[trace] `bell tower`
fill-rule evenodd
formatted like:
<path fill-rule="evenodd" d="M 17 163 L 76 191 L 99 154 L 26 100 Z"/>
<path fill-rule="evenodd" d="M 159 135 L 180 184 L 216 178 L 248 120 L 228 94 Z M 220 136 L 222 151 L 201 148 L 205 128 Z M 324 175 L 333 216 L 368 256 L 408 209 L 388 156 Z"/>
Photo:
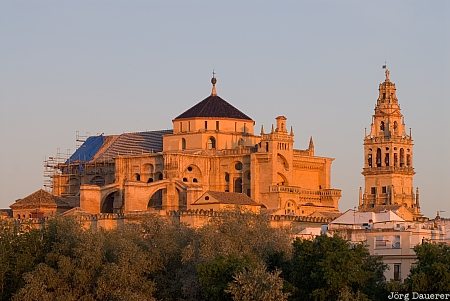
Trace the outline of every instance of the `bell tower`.
<path fill-rule="evenodd" d="M 365 189 L 360 192 L 359 203 L 359 210 L 370 211 L 384 208 L 394 210 L 403 208 L 410 212 L 409 216 L 416 217 L 420 216 L 420 209 L 418 188 L 414 192 L 413 177 L 415 173 L 413 166 L 413 141 L 410 129 L 408 134 L 397 98 L 395 85 L 390 79 L 390 72 L 386 67 L 385 74 L 385 80 L 379 86 L 379 93 L 369 134 L 365 133 L 364 142 L 364 165 L 362 173 L 365 179 Z"/>

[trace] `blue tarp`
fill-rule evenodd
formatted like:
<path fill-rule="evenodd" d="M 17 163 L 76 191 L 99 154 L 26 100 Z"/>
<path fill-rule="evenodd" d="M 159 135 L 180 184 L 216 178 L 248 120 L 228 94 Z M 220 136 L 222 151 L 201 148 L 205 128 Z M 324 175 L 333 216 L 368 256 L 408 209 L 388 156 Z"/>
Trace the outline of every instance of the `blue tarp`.
<path fill-rule="evenodd" d="M 92 136 L 87 138 L 86 140 L 75 152 L 66 162 L 66 164 L 68 164 L 74 162 L 87 162 L 93 159 L 93 158 L 103 144 L 104 142 L 104 137 L 105 136 L 102 135 L 98 136 Z"/>

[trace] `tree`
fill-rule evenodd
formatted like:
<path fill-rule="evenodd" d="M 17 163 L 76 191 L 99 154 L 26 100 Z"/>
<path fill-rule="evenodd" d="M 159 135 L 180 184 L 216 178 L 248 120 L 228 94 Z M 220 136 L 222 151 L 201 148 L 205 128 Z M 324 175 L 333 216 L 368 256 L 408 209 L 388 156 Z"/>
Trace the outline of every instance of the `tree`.
<path fill-rule="evenodd" d="M 223 300 L 232 300 L 230 295 L 226 290 L 227 286 L 233 279 L 233 275 L 240 271 L 244 270 L 244 268 L 250 266 L 249 260 L 242 258 L 230 256 L 228 257 L 219 257 L 213 260 L 198 265 L 197 268 L 198 275 L 202 290 L 202 297 L 206 300 L 220 301 Z"/>
<path fill-rule="evenodd" d="M 279 263 L 288 258 L 292 248 L 290 238 L 286 230 L 271 228 L 269 218 L 265 215 L 257 215 L 252 213 L 232 212 L 224 212 L 223 214 L 213 217 L 208 224 L 201 228 L 196 230 L 192 240 L 183 251 L 183 265 L 194 267 L 193 271 L 198 278 L 197 299 L 202 298 L 209 300 L 230 300 L 232 295 L 225 293 L 228 283 L 233 280 L 232 276 L 242 268 L 260 264 L 270 263 L 270 267 L 275 269 Z"/>
<path fill-rule="evenodd" d="M 44 253 L 40 231 L 32 228 L 25 224 L 18 224 L 14 222 L 2 221 L 0 223 L 0 300 L 8 300 L 18 289 L 24 285 L 23 275 L 33 270 L 39 262 L 43 260 Z"/>
<path fill-rule="evenodd" d="M 255 267 L 251 267 L 238 272 L 235 274 L 234 279 L 228 286 L 227 292 L 231 294 L 234 301 L 284 301 L 288 299 L 288 294 L 283 292 L 283 279 L 280 277 L 281 271 L 275 271 L 271 272 L 267 271 L 266 267 L 262 265 L 258 265 Z"/>
<path fill-rule="evenodd" d="M 366 247 L 360 244 L 353 245 L 349 242 L 338 237 L 319 236 L 313 240 L 303 240 L 297 239 L 293 244 L 294 249 L 293 254 L 291 271 L 288 277 L 289 281 L 295 286 L 295 291 L 292 300 L 337 300 L 341 295 L 341 299 L 348 295 L 358 295 L 361 300 L 366 296 L 376 299 L 383 293 L 384 278 L 383 273 L 386 268 L 379 257 L 371 256 Z"/>
<path fill-rule="evenodd" d="M 24 276 L 25 284 L 14 296 L 15 300 L 123 300 L 153 300 L 154 284 L 148 276 L 152 266 L 148 257 L 139 243 L 139 232 L 130 232 L 126 230 L 104 231 L 83 230 L 80 224 L 73 220 L 66 218 L 52 220 L 41 232 L 43 243 L 43 248 L 46 253 L 44 260 L 36 266 L 36 268 Z"/>
<path fill-rule="evenodd" d="M 440 244 L 423 243 L 414 247 L 414 250 L 417 256 L 417 263 L 411 270 L 410 274 L 405 282 L 410 291 L 425 292 L 433 293 L 438 292 L 450 292 L 450 245 Z"/>

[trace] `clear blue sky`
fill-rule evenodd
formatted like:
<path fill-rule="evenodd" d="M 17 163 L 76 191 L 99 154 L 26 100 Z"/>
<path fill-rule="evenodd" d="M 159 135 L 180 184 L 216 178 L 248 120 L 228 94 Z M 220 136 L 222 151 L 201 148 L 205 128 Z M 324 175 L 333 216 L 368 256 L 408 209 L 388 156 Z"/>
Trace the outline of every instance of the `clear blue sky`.
<path fill-rule="evenodd" d="M 277 115 L 283 114 L 294 128 L 296 148 L 306 148 L 310 135 L 314 137 L 317 154 L 336 158 L 333 164 L 332 185 L 343 190 L 340 210 L 352 208 L 358 203 L 358 187 L 363 185 L 362 169 L 364 128 L 369 127 L 377 95 L 378 84 L 384 79 L 382 64 L 387 60 L 407 125 L 412 128 L 415 145 L 415 185 L 421 189 L 422 211 L 432 217 L 438 210 L 446 210 L 445 216 L 450 216 L 450 196 L 446 189 L 450 187 L 450 1 L 153 1 L 0 1 L 0 209 L 40 188 L 43 182 L 43 159 L 57 150 L 75 149 L 75 131 L 111 134 L 134 131 L 165 129 L 171 127 L 171 119 L 210 94 L 210 76 L 213 68 L 217 71 L 219 95 L 253 118 L 259 130 L 261 123 L 268 129 Z"/>

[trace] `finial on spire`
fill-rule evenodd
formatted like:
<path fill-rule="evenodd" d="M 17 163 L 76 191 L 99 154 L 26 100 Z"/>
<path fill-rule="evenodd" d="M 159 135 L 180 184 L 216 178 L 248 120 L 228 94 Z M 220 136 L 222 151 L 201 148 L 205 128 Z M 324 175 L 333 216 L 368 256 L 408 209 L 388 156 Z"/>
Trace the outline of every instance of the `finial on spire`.
<path fill-rule="evenodd" d="M 385 60 L 385 64 L 381 67 L 384 69 L 385 69 L 385 74 L 386 78 L 385 79 L 386 81 L 390 81 L 390 72 L 388 68 L 387 69 L 387 64 Z"/>
<path fill-rule="evenodd" d="M 274 125 L 272 123 L 271 133 L 274 133 Z"/>
<path fill-rule="evenodd" d="M 292 125 L 291 124 L 290 131 L 290 135 L 293 136 L 294 134 Z"/>
<path fill-rule="evenodd" d="M 215 74 L 216 74 L 214 70 L 213 69 L 212 75 L 213 75 L 211 79 L 212 87 L 211 97 L 212 96 L 217 96 L 217 93 L 215 85 L 216 85 L 217 81 L 216 76 L 215 78 Z"/>
<path fill-rule="evenodd" d="M 264 129 L 262 124 L 261 126 L 261 130 L 260 134 L 263 135 L 264 135 Z"/>

